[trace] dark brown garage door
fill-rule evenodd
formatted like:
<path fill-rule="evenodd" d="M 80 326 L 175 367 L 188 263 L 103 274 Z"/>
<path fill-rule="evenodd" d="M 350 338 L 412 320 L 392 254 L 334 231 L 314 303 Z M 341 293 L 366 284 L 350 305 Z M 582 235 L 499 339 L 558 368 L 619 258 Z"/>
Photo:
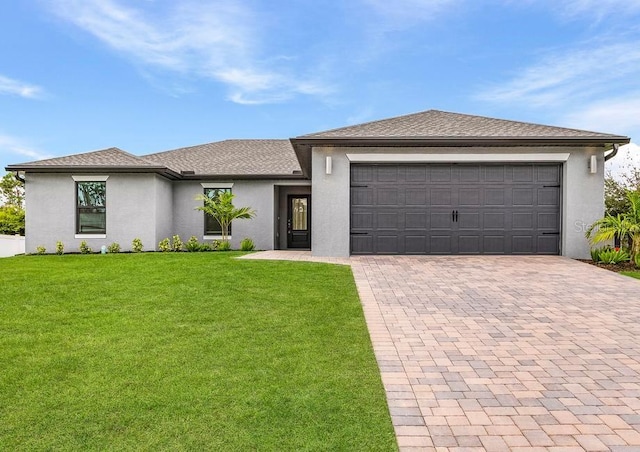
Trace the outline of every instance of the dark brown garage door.
<path fill-rule="evenodd" d="M 351 254 L 559 254 L 561 167 L 555 164 L 351 164 Z"/>

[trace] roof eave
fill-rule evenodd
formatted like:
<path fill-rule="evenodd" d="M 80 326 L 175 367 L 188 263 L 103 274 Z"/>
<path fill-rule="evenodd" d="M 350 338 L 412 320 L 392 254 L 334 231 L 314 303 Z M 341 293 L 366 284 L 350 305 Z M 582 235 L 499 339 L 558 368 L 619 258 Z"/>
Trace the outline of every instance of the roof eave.
<path fill-rule="evenodd" d="M 99 173 L 155 173 L 171 179 L 177 179 L 182 178 L 180 174 L 163 166 L 141 166 L 119 165 L 115 166 L 97 165 L 78 165 L 68 166 L 50 165 L 46 166 L 42 165 L 26 165 L 18 164 L 5 167 L 5 171 L 20 171 L 36 173 L 69 173 L 73 172 L 77 173 L 81 172 L 94 174 Z"/>
<path fill-rule="evenodd" d="M 511 145 L 571 145 L 594 144 L 626 144 L 630 142 L 630 137 L 612 135 L 599 137 L 593 136 L 561 137 L 456 137 L 312 137 L 304 136 L 290 139 L 293 146 L 302 145 L 367 146 L 374 145 L 397 146 L 471 146 L 496 145 L 500 146 Z"/>
<path fill-rule="evenodd" d="M 276 179 L 299 180 L 309 180 L 304 174 L 194 174 L 184 175 L 184 174 L 180 176 L 182 180 L 220 180 L 224 179 L 245 180 L 271 180 Z"/>

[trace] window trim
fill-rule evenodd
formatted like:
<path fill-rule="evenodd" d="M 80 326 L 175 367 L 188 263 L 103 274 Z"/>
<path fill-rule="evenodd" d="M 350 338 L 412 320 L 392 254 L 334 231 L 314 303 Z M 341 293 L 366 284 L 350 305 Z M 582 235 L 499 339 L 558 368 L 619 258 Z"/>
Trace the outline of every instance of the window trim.
<path fill-rule="evenodd" d="M 91 239 L 102 239 L 107 237 L 106 233 L 107 229 L 106 219 L 107 213 L 107 206 L 106 195 L 108 175 L 72 175 L 72 179 L 74 180 L 75 198 L 75 231 L 74 238 Z M 104 207 L 105 225 L 104 233 L 101 232 L 95 233 L 86 232 L 84 233 L 80 231 L 80 215 L 78 201 L 78 187 L 80 183 L 84 183 L 89 182 L 104 183 L 105 189 L 105 203 Z"/>

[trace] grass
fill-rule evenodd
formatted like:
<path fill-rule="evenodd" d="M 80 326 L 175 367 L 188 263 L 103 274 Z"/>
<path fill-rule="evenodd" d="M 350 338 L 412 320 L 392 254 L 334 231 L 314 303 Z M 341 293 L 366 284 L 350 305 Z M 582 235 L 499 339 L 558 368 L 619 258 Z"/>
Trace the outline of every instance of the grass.
<path fill-rule="evenodd" d="M 626 276 L 629 276 L 638 279 L 640 279 L 640 271 L 624 271 L 620 273 Z"/>
<path fill-rule="evenodd" d="M 103 255 L 28 256 L 0 259 L 0 450 L 203 450 L 397 450 L 383 389 L 349 267 L 307 263 L 236 260 L 237 253 L 145 253 Z"/>

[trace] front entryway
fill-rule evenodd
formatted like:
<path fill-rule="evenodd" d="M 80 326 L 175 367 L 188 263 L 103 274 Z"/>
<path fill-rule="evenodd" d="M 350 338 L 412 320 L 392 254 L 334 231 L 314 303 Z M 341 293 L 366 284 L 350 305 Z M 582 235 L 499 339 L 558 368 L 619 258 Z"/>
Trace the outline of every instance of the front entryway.
<path fill-rule="evenodd" d="M 289 195 L 287 198 L 287 248 L 307 249 L 311 247 L 311 232 L 310 209 L 310 195 Z"/>

